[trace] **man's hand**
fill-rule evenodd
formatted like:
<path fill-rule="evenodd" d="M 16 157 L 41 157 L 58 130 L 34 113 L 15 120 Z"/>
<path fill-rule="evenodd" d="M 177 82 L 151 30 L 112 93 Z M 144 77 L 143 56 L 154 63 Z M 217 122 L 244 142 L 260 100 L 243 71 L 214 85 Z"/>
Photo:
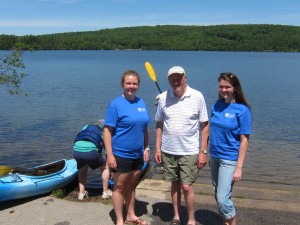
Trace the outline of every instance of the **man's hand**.
<path fill-rule="evenodd" d="M 155 152 L 155 159 L 157 163 L 161 164 L 162 160 L 161 159 L 161 150 L 160 149 L 156 149 Z"/>
<path fill-rule="evenodd" d="M 207 163 L 207 155 L 202 153 L 199 153 L 197 164 L 198 168 L 201 169 L 205 167 Z"/>

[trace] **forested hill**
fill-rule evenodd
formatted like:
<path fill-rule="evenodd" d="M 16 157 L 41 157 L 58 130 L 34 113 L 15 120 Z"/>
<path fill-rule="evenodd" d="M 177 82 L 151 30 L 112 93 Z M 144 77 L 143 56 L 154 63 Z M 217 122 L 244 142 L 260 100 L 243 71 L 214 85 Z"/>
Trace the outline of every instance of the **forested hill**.
<path fill-rule="evenodd" d="M 300 26 L 274 25 L 265 25 L 267 24 L 255 25 L 247 24 L 245 25 L 230 25 L 196 26 L 166 25 L 149 26 L 128 27 L 85 32 L 78 32 L 62 33 L 43 35 L 28 35 L 24 36 L 4 35 L 0 35 L 0 50 L 6 50 L 15 48 L 41 50 L 113 50 L 118 49 L 122 50 L 127 49 L 150 50 L 183 50 L 196 51 L 200 50 L 209 51 L 264 51 L 287 52 L 300 52 Z"/>

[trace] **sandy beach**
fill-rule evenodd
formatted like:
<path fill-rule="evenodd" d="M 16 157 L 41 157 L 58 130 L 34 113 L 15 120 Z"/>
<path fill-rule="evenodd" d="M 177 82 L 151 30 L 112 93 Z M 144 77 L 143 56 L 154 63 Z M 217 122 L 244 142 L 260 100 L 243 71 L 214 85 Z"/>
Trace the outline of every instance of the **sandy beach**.
<path fill-rule="evenodd" d="M 100 193 L 95 193 L 87 200 L 80 202 L 76 200 L 76 192 L 75 190 L 68 195 L 70 196 L 63 199 L 58 199 L 50 195 L 27 199 L 3 203 L 0 206 L 0 225 L 21 225 L 25 224 L 38 225 L 93 225 L 97 224 L 102 225 L 106 225 L 115 224 L 115 216 L 111 200 L 102 200 Z M 285 224 L 294 225 L 298 225 L 300 217 L 300 191 L 290 191 L 258 188 L 240 187 L 234 187 L 233 198 L 237 209 L 238 217 L 238 224 L 247 225 L 254 224 L 265 225 L 269 224 L 276 225 L 281 225 Z M 170 198 L 170 183 L 161 180 L 149 179 L 145 179 L 138 185 L 136 195 L 136 209 L 137 215 L 148 221 L 148 224 L 155 225 L 169 224 L 172 218 L 172 206 Z M 217 211 L 216 206 L 212 192 L 211 186 L 207 184 L 194 184 L 194 188 L 196 195 L 196 205 L 195 212 L 197 224 L 206 225 L 217 225 L 221 224 L 221 219 Z M 182 219 L 182 224 L 186 224 L 187 220 L 185 206 L 183 202 L 181 209 Z"/>

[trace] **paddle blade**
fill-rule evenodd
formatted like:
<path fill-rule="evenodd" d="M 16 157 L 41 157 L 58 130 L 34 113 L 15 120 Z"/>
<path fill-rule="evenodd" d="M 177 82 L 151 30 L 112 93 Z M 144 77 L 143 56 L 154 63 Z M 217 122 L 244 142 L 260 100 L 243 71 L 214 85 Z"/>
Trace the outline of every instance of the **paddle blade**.
<path fill-rule="evenodd" d="M 13 169 L 11 167 L 7 166 L 0 166 L 0 176 L 3 176 L 13 171 Z"/>
<path fill-rule="evenodd" d="M 148 73 L 151 79 L 155 82 L 156 82 L 156 76 L 154 70 L 152 66 L 149 62 L 145 62 L 145 66 Z"/>

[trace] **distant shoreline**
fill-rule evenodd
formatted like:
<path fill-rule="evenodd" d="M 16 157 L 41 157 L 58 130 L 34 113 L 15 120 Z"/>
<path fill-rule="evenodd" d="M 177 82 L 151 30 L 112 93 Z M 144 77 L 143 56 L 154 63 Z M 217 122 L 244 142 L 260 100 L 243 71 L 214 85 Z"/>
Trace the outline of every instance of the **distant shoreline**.
<path fill-rule="evenodd" d="M 300 26 L 265 24 L 230 24 L 228 25 L 214 25 L 206 26 L 184 25 L 168 25 L 146 26 L 124 27 L 94 31 L 76 32 L 60 33 L 40 35 L 26 35 L 22 36 L 8 35 L 0 34 L 0 50 L 16 49 L 27 50 L 125 50 L 151 50 L 180 51 L 232 51 L 255 52 L 300 52 Z"/>

